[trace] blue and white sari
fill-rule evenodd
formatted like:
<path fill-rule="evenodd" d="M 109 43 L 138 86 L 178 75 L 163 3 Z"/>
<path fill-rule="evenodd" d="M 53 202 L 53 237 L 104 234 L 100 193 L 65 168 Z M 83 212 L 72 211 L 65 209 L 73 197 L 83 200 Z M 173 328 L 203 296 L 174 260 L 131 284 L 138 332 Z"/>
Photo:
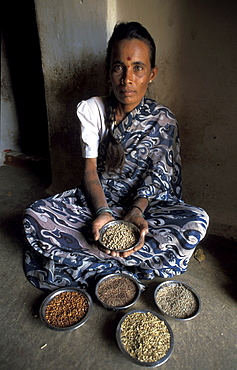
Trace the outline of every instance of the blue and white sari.
<path fill-rule="evenodd" d="M 94 214 L 88 202 L 82 186 L 69 190 L 46 199 L 39 200 L 34 203 L 25 211 L 24 220 L 24 228 L 29 245 L 25 259 L 25 271 L 28 278 L 35 286 L 43 290 L 53 290 L 60 287 L 73 286 L 84 288 L 102 276 L 110 273 L 123 272 L 131 274 L 139 280 L 152 279 L 156 276 L 167 278 L 184 273 L 187 269 L 189 261 L 197 245 L 204 237 L 208 228 L 209 218 L 204 209 L 186 204 L 182 199 L 180 151 L 180 144 L 177 121 L 170 110 L 152 100 L 144 98 L 140 104 L 120 123 L 114 129 L 113 134 L 123 147 L 125 152 L 125 162 L 122 172 L 110 172 L 105 170 L 104 160 L 107 146 L 108 133 L 105 128 L 102 135 L 97 123 L 94 124 L 94 134 L 98 142 L 98 170 L 102 186 L 109 206 L 113 212 L 116 219 L 122 219 L 136 197 L 144 197 L 148 199 L 149 205 L 144 214 L 149 226 L 149 232 L 145 238 L 145 244 L 140 250 L 125 258 L 119 257 L 111 257 L 100 250 L 97 243 L 92 239 L 91 230 L 91 223 L 94 218 Z M 91 136 L 87 134 L 87 125 L 88 117 L 84 117 L 89 106 L 94 108 L 93 117 L 103 121 L 103 114 L 96 112 L 97 106 L 102 106 L 104 98 L 95 97 L 81 103 L 78 108 L 78 113 L 82 126 L 82 146 L 86 147 L 85 138 Z"/>

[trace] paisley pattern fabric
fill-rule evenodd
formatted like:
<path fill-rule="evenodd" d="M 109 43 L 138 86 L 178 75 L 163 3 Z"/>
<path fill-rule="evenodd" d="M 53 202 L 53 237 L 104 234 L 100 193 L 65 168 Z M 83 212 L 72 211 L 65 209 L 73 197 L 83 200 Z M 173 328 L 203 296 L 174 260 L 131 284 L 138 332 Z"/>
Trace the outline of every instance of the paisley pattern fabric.
<path fill-rule="evenodd" d="M 175 118 L 168 108 L 158 104 L 152 100 L 144 98 L 140 105 L 136 108 L 118 125 L 114 129 L 114 135 L 124 147 L 125 153 L 125 164 L 122 172 L 112 173 L 105 171 L 104 159 L 107 145 L 106 134 L 99 145 L 98 168 L 101 182 L 109 205 L 113 212 L 116 219 L 123 218 L 127 210 L 136 197 L 148 197 L 149 204 L 144 215 L 149 225 L 149 232 L 146 236 L 143 248 L 126 258 L 109 256 L 101 251 L 93 240 L 91 234 L 91 223 L 95 217 L 87 201 L 83 185 L 47 199 L 38 200 L 25 211 L 24 220 L 24 229 L 30 248 L 26 251 L 25 264 L 25 271 L 28 278 L 36 287 L 45 290 L 51 290 L 66 286 L 76 286 L 84 288 L 105 274 L 120 272 L 131 274 L 139 280 L 152 279 L 156 276 L 169 277 L 181 274 L 187 270 L 188 263 L 198 242 L 205 236 L 209 220 L 207 213 L 200 208 L 186 204 L 182 201 L 180 151 L 178 128 Z"/>

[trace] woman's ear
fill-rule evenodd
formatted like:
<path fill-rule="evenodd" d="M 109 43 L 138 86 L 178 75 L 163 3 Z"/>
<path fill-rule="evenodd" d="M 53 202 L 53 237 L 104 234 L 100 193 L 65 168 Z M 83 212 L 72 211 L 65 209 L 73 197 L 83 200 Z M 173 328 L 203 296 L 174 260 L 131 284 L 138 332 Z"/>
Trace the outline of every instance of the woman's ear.
<path fill-rule="evenodd" d="M 158 66 L 156 66 L 152 69 L 151 73 L 150 80 L 149 82 L 153 82 L 156 77 L 158 73 Z"/>

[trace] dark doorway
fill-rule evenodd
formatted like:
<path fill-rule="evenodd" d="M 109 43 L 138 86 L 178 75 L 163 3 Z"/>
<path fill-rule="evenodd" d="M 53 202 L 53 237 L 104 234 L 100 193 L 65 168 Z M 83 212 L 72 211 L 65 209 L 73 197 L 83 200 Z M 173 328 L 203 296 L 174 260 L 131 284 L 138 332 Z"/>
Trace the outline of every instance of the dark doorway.
<path fill-rule="evenodd" d="M 35 9 L 33 0 L 16 1 L 14 2 L 4 0 L 1 5 L 2 27 L 2 35 L 4 40 L 9 67 L 14 97 L 16 105 L 19 127 L 19 146 L 23 154 L 49 159 L 48 132 L 48 127 L 43 75 L 41 61 L 41 54 L 36 19 Z"/>

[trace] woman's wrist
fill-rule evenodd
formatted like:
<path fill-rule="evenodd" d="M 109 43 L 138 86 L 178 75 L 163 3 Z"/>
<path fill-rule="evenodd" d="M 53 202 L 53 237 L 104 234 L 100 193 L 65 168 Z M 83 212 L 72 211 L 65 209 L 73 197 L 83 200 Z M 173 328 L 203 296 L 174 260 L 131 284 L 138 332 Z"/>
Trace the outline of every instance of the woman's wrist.
<path fill-rule="evenodd" d="M 142 216 L 143 216 L 143 210 L 137 205 L 132 205 L 129 209 L 129 211 L 132 211 L 132 209 L 136 210 L 136 209 L 140 211 Z"/>
<path fill-rule="evenodd" d="M 96 215 L 97 217 L 103 213 L 107 212 L 108 213 L 112 215 L 113 215 L 113 211 L 108 207 L 101 207 L 96 210 Z"/>
<path fill-rule="evenodd" d="M 142 217 L 144 217 L 144 214 L 146 209 L 148 205 L 148 199 L 146 198 L 140 197 L 136 197 L 133 203 L 128 210 L 128 212 L 134 214 L 134 215 L 139 213 L 140 212 Z"/>

